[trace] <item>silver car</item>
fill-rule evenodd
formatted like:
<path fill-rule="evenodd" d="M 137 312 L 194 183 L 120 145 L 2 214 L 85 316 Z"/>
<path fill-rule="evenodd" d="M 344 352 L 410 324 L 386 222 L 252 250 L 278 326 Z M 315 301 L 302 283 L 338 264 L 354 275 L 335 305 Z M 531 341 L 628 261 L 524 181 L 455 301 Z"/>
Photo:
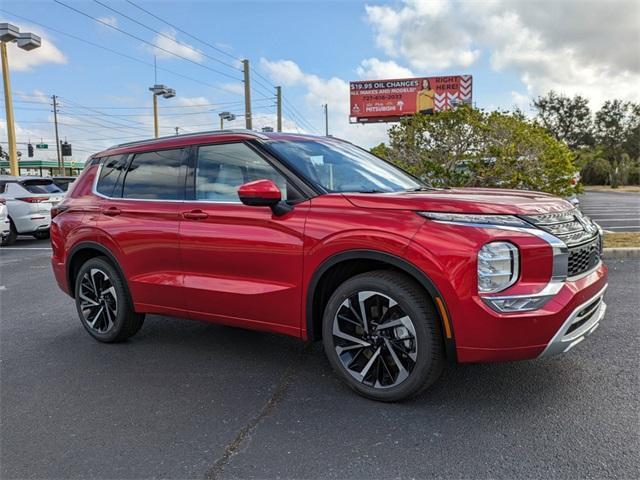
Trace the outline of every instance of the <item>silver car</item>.
<path fill-rule="evenodd" d="M 0 176 L 0 196 L 5 199 L 10 225 L 9 235 L 2 239 L 2 245 L 8 245 L 14 242 L 19 234 L 31 235 L 38 239 L 48 238 L 51 219 L 50 209 L 64 198 L 64 192 L 54 184 L 53 180 L 49 178 L 33 177 Z"/>

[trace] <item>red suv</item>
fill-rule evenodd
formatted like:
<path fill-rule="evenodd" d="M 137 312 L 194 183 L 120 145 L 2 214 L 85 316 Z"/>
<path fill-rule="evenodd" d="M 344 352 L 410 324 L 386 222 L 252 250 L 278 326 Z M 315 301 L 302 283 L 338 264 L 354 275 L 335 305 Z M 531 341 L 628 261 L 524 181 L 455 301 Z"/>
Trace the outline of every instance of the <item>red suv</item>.
<path fill-rule="evenodd" d="M 54 209 L 51 230 L 53 272 L 61 288 L 75 299 L 80 319 L 90 335 L 102 342 L 122 341 L 140 330 L 146 313 L 169 315 L 285 334 L 305 340 L 322 340 L 330 363 L 341 378 L 361 395 L 390 402 L 416 393 L 436 381 L 446 362 L 481 362 L 529 359 L 569 350 L 596 329 L 607 308 L 602 299 L 607 285 L 607 269 L 601 260 L 601 231 L 567 201 L 538 192 L 489 189 L 435 189 L 351 143 L 331 138 L 276 133 L 263 134 L 247 131 L 223 131 L 180 136 L 119 145 L 92 156 L 62 203 Z"/>

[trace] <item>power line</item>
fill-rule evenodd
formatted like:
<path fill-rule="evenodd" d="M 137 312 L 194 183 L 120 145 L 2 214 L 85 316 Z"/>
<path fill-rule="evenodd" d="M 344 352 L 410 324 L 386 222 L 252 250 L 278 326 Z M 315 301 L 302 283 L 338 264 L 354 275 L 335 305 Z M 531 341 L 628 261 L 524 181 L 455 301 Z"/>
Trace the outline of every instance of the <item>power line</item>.
<path fill-rule="evenodd" d="M 300 125 L 312 132 L 318 133 L 316 128 L 311 125 L 311 123 L 305 119 L 303 115 L 299 113 L 295 107 L 291 104 L 283 97 L 283 107 L 296 122 L 300 123 Z"/>
<path fill-rule="evenodd" d="M 257 70 L 252 67 L 251 68 L 251 69 L 255 75 L 267 82 L 267 84 L 270 86 L 267 88 L 275 88 L 275 85 L 272 84 L 271 81 L 258 72 Z M 260 83 L 259 80 L 258 83 Z"/>
<path fill-rule="evenodd" d="M 98 0 L 93 0 L 94 2 L 115 13 L 120 15 L 141 26 L 175 43 L 191 50 L 206 57 L 213 61 L 217 62 L 230 68 L 234 70 L 239 71 L 238 67 L 231 64 L 211 56 L 203 52 L 164 33 L 154 29 L 139 21 Z"/>
<path fill-rule="evenodd" d="M 231 79 L 240 81 L 240 79 L 224 72 L 214 69 L 196 61 L 175 53 L 169 50 L 159 46 L 154 43 L 145 40 L 125 30 L 119 28 L 107 22 L 92 16 L 74 7 L 66 4 L 58 0 L 52 0 L 56 3 L 107 27 L 117 31 L 128 36 L 153 47 L 166 53 L 206 69 L 213 72 Z"/>
<path fill-rule="evenodd" d="M 78 41 L 109 52 L 147 66 L 156 67 L 153 63 L 145 61 L 110 48 L 84 39 L 80 37 L 73 35 L 28 18 L 11 12 L 1 8 L 0 11 L 7 14 L 31 23 L 37 25 L 50 31 L 73 39 Z M 218 90 L 231 95 L 238 96 L 242 96 L 242 95 L 222 88 L 217 85 L 206 82 L 163 67 L 158 66 L 157 69 L 189 80 Z M 24 96 L 36 98 L 42 98 L 38 95 L 31 95 L 23 94 Z"/>
<path fill-rule="evenodd" d="M 223 102 L 209 103 L 186 105 L 168 105 L 162 106 L 163 110 L 168 109 L 196 108 L 213 107 L 236 105 L 240 105 L 244 103 L 244 101 L 235 101 L 231 102 Z M 85 107 L 90 108 L 104 110 L 148 110 L 154 108 L 149 105 L 147 106 L 134 106 L 126 107 L 104 106 L 97 106 Z M 260 97 L 254 101 L 256 102 L 273 101 L 275 97 Z M 130 114 L 133 115 L 140 115 L 138 114 Z"/>
<path fill-rule="evenodd" d="M 204 45 L 205 45 L 222 54 L 239 62 L 241 59 L 199 38 L 188 32 L 165 20 L 151 12 L 147 10 L 130 0 L 127 0 L 127 2 L 136 8 L 146 13 L 156 19 L 180 32 L 197 41 Z"/>

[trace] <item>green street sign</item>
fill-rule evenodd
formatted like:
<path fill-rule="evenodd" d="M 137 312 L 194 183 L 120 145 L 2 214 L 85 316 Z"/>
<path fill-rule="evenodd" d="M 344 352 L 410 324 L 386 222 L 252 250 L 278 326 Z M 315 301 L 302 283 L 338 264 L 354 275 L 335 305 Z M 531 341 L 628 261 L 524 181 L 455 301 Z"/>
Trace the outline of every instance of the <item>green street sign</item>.
<path fill-rule="evenodd" d="M 36 144 L 36 149 L 48 149 L 48 144 L 40 143 L 42 144 Z"/>

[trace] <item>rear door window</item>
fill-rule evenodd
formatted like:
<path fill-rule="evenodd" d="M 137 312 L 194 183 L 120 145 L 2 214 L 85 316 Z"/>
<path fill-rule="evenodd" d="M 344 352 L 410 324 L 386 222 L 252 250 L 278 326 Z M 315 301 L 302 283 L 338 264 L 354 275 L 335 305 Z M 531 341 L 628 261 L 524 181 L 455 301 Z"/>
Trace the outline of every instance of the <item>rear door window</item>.
<path fill-rule="evenodd" d="M 127 155 L 114 155 L 116 156 L 105 157 L 96 188 L 97 192 L 108 197 L 113 197 L 117 198 L 121 197 L 122 189 L 121 177 L 126 165 Z"/>
<path fill-rule="evenodd" d="M 294 188 L 288 184 L 287 180 L 258 154 L 242 142 L 202 146 L 198 148 L 195 191 L 197 200 L 240 203 L 237 191 L 240 185 L 256 180 L 265 179 L 271 180 L 281 189 L 282 199 L 291 200 L 298 195 Z"/>
<path fill-rule="evenodd" d="M 42 179 L 30 179 L 28 180 L 24 180 L 20 182 L 20 185 L 30 193 L 36 194 L 51 193 L 64 193 L 58 186 L 54 184 L 52 180 Z"/>
<path fill-rule="evenodd" d="M 122 192 L 122 198 L 143 199 L 174 200 L 183 200 L 185 196 L 186 148 L 147 152 L 136 154 L 130 163 L 124 178 Z"/>

